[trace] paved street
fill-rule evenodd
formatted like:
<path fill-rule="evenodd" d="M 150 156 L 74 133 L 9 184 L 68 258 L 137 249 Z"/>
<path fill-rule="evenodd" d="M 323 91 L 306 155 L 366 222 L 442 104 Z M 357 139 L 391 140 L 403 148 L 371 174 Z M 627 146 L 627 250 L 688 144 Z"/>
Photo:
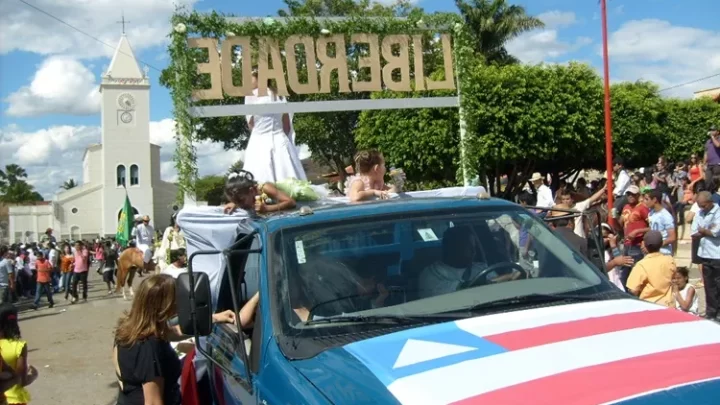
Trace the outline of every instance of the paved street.
<path fill-rule="evenodd" d="M 35 404 L 72 405 L 114 405 L 117 389 L 110 357 L 112 341 L 112 331 L 117 320 L 124 310 L 129 309 L 130 302 L 114 296 L 107 296 L 105 287 L 98 274 L 91 270 L 90 277 L 88 302 L 71 305 L 63 299 L 63 294 L 55 294 L 56 306 L 52 309 L 43 308 L 37 311 L 29 309 L 29 302 L 24 302 L 21 306 L 20 324 L 23 335 L 28 341 L 30 363 L 38 369 L 40 374 L 38 380 L 29 388 Z M 679 246 L 676 261 L 679 266 L 689 264 L 690 256 L 690 241 L 683 241 Z M 691 278 L 694 283 L 700 280 L 696 265 L 691 271 Z M 701 301 L 701 312 L 704 312 L 704 296 L 702 288 L 697 288 Z"/>
<path fill-rule="evenodd" d="M 117 389 L 113 368 L 110 360 L 113 328 L 117 319 L 130 305 L 130 301 L 124 301 L 120 298 L 107 296 L 106 287 L 97 273 L 91 269 L 90 276 L 88 302 L 70 305 L 68 301 L 64 301 L 64 294 L 55 294 L 56 306 L 49 310 L 44 300 L 45 307 L 36 311 L 29 309 L 29 302 L 23 301 L 19 318 L 22 335 L 28 342 L 29 362 L 39 370 L 38 380 L 29 387 L 33 404 L 74 405 L 107 405 L 116 403 Z"/>

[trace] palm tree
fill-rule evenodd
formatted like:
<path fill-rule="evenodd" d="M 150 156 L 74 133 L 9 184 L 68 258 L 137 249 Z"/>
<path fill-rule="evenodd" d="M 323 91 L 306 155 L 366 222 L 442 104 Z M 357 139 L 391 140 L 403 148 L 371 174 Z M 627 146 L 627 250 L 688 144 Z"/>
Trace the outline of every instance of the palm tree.
<path fill-rule="evenodd" d="M 5 190 L 9 187 L 15 185 L 18 181 L 27 177 L 27 172 L 23 168 L 16 164 L 9 164 L 5 166 L 5 170 L 0 169 L 0 190 Z"/>
<path fill-rule="evenodd" d="M 73 178 L 68 179 L 70 180 L 65 181 L 61 187 L 61 188 L 65 190 L 69 190 L 75 187 L 77 187 L 78 184 L 76 182 Z"/>
<path fill-rule="evenodd" d="M 518 62 L 517 58 L 508 53 L 505 46 L 508 42 L 523 33 L 531 30 L 544 27 L 544 23 L 538 18 L 527 15 L 524 7 L 516 5 L 511 5 L 505 0 L 456 0 L 456 4 L 475 41 L 474 49 L 483 56 L 488 64 L 494 63 L 504 65 Z"/>

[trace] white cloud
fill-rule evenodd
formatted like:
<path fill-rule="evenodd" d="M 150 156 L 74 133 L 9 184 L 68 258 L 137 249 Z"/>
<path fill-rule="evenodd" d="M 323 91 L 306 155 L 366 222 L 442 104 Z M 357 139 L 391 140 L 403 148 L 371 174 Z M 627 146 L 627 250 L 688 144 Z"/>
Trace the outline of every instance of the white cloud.
<path fill-rule="evenodd" d="M 713 31 L 674 25 L 667 21 L 648 19 L 625 22 L 617 31 L 611 33 L 609 40 L 609 51 L 614 75 L 622 80 L 634 81 L 640 79 L 653 81 L 663 88 L 680 84 L 718 73 L 720 69 L 720 31 Z M 685 97 L 692 97 L 692 92 L 701 89 L 720 86 L 720 76 L 715 78 L 674 89 L 664 94 Z M 597 54 L 601 54 L 600 48 Z"/>
<path fill-rule="evenodd" d="M 0 129 L 0 161 L 4 165 L 14 163 L 18 164 L 27 170 L 29 182 L 47 199 L 51 199 L 65 180 L 74 178 L 78 183 L 82 183 L 82 159 L 86 147 L 101 140 L 101 128 L 94 126 L 56 126 L 32 132 L 25 132 L 16 125 L 11 125 Z M 225 151 L 221 144 L 207 141 L 195 145 L 197 151 L 199 176 L 224 174 L 230 166 L 238 160 L 244 158 L 244 151 Z M 177 181 L 177 173 L 174 166 L 173 156 L 175 147 L 175 127 L 173 119 L 164 119 L 160 121 L 150 123 L 150 140 L 161 147 L 161 177 L 167 181 Z M 302 160 L 310 156 L 306 146 L 301 146 L 299 153 Z"/>
<path fill-rule="evenodd" d="M 197 0 L 124 0 L 120 3 L 114 0 L 67 0 L 63 1 L 51 0 L 33 0 L 33 5 L 112 46 L 116 46 L 122 29 L 117 22 L 121 17 L 123 11 L 128 22 L 126 31 L 135 51 L 166 43 L 170 27 L 169 20 L 175 9 L 176 3 L 192 6 Z M 18 1 L 0 1 L 0 55 L 17 50 L 47 55 L 61 54 L 82 57 L 112 56 L 114 50 Z"/>
<path fill-rule="evenodd" d="M 6 111 L 6 115 L 19 117 L 36 116 L 46 114 L 59 114 L 82 115 L 95 114 L 100 111 L 100 95 L 96 78 L 90 70 L 77 60 L 66 56 L 53 56 L 46 59 L 40 66 L 30 83 L 11 94 L 5 100 L 9 105 Z"/>
<path fill-rule="evenodd" d="M 566 12 L 558 10 L 553 10 L 546 12 L 537 15 L 537 19 L 538 18 L 545 23 L 545 28 L 548 29 L 557 28 L 561 28 L 573 25 L 577 22 L 576 16 L 574 12 Z"/>
<path fill-rule="evenodd" d="M 529 63 L 537 63 L 553 60 L 561 56 L 577 50 L 592 43 L 591 39 L 587 37 L 578 37 L 572 42 L 561 40 L 559 37 L 559 30 L 577 23 L 576 15 L 572 12 L 566 12 L 557 10 L 553 10 L 537 15 L 545 24 L 545 28 L 528 32 L 523 34 L 509 42 L 506 47 L 510 53 L 524 62 Z"/>

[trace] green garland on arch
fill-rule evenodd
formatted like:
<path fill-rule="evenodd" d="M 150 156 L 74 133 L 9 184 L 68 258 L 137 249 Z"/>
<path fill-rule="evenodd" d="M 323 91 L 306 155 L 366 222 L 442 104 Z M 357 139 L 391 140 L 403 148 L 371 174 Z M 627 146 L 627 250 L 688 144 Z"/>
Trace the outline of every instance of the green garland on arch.
<path fill-rule="evenodd" d="M 438 13 L 430 15 L 414 12 L 406 19 L 400 19 L 389 17 L 376 17 L 352 16 L 340 21 L 319 21 L 312 17 L 274 18 L 247 21 L 242 23 L 228 21 L 225 15 L 214 12 L 207 14 L 188 12 L 183 8 L 178 8 L 171 19 L 173 28 L 169 47 L 170 65 L 161 74 L 161 83 L 170 89 L 176 126 L 176 148 L 174 159 L 179 179 L 178 202 L 182 203 L 187 192 L 193 195 L 198 174 L 196 151 L 193 145 L 194 129 L 202 122 L 190 115 L 189 110 L 193 105 L 191 98 L 194 85 L 199 82 L 197 71 L 197 64 L 202 54 L 200 50 L 189 48 L 187 44 L 188 37 L 208 37 L 221 39 L 228 36 L 271 37 L 281 41 L 292 35 L 302 35 L 317 38 L 325 35 L 344 34 L 346 37 L 355 33 L 370 33 L 382 36 L 400 34 L 408 35 L 450 32 L 455 32 L 455 47 L 459 46 L 463 49 L 456 61 L 456 70 L 464 59 L 469 42 L 464 35 L 457 35 L 465 31 L 458 15 L 450 13 Z M 197 103 L 201 105 L 222 103 L 222 99 Z"/>

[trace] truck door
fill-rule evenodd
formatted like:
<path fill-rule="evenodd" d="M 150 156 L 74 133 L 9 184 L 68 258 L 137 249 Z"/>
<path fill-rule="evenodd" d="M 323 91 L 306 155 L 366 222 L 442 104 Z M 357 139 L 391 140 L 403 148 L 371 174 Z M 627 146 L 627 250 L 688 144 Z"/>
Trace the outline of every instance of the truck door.
<path fill-rule="evenodd" d="M 239 332 L 234 324 L 217 324 L 208 339 L 211 356 L 221 365 L 212 364 L 211 368 L 215 370 L 213 374 L 213 385 L 218 388 L 215 393 L 217 405 L 253 405 L 258 403 L 257 384 L 257 373 L 259 366 L 259 358 L 261 341 L 258 333 L 253 333 L 252 327 Z M 229 261 L 231 270 L 223 283 L 227 282 L 230 288 L 234 288 L 241 307 L 258 289 L 261 253 L 259 238 L 255 235 L 250 245 L 234 253 Z M 238 268 L 244 269 L 245 278 L 241 280 L 236 277 L 239 273 Z M 230 293 L 229 288 L 220 288 L 220 294 Z M 253 349 L 254 340 L 257 340 L 257 347 Z M 260 314 L 259 307 L 256 312 L 256 317 Z M 241 308 L 235 308 L 237 313 Z"/>

